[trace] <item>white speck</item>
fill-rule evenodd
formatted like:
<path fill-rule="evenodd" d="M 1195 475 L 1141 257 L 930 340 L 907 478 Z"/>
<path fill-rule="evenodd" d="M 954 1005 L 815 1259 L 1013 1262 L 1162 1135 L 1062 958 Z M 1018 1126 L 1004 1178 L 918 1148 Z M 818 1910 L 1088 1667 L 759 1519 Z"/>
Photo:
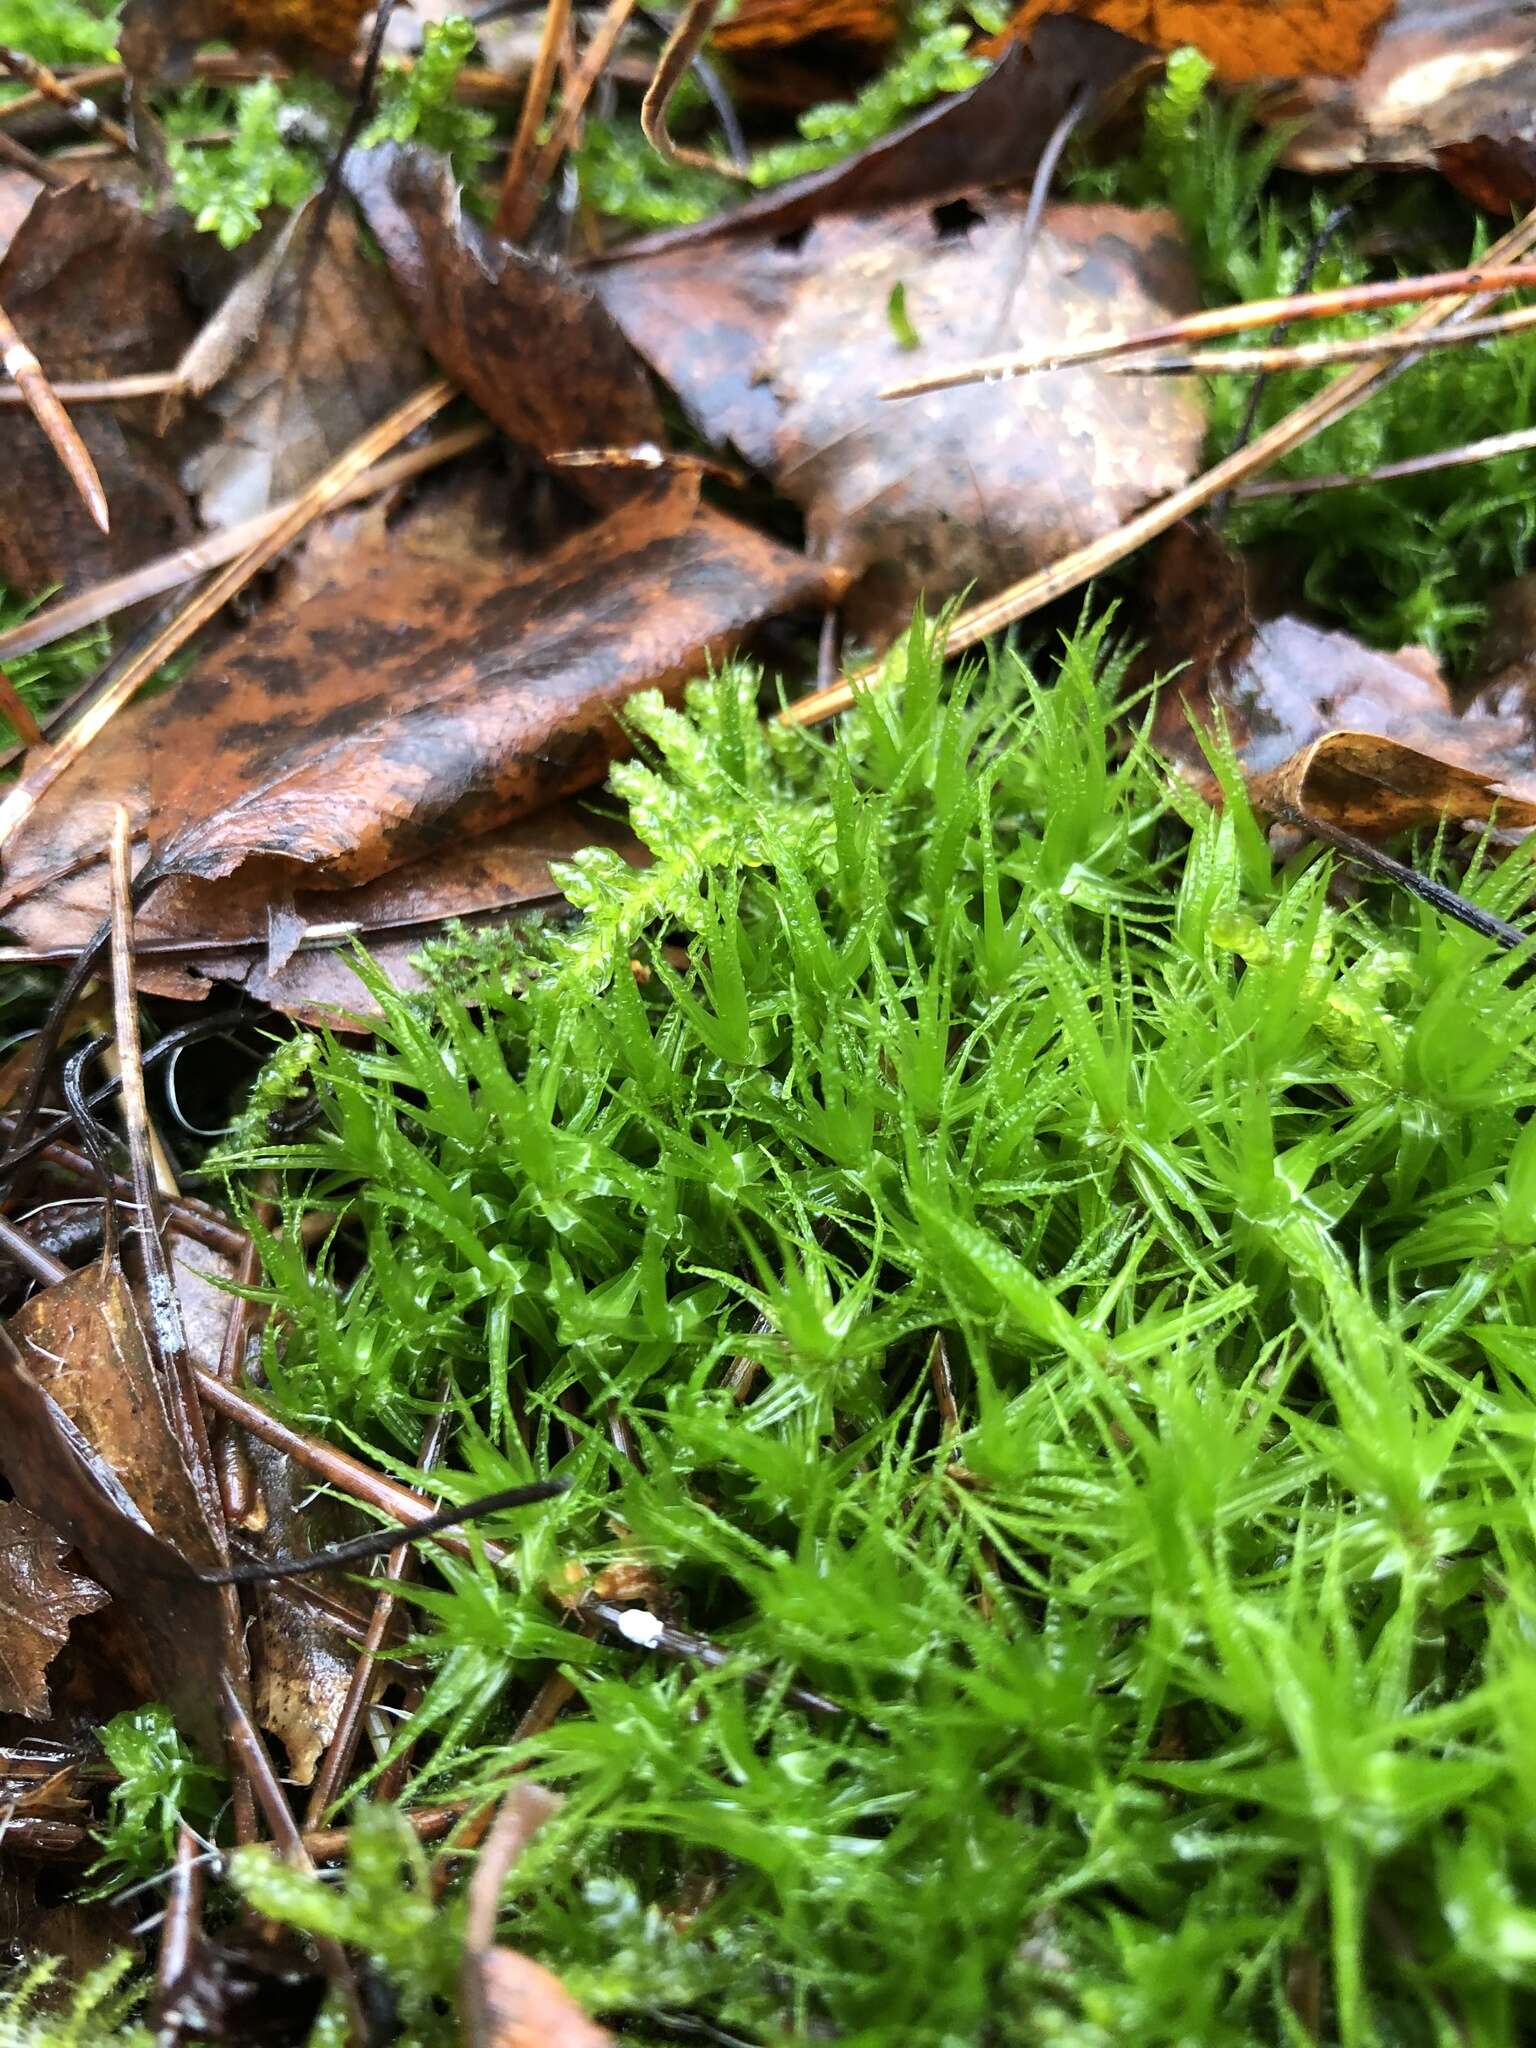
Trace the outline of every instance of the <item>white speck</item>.
<path fill-rule="evenodd" d="M 82 96 L 76 102 L 72 110 L 75 118 L 84 126 L 94 126 L 100 118 L 100 111 L 95 102 L 87 97 Z"/>
<path fill-rule="evenodd" d="M 656 1615 L 644 1608 L 626 1609 L 617 1618 L 618 1631 L 626 1640 L 643 1649 L 656 1649 L 665 1632 L 664 1625 Z"/>

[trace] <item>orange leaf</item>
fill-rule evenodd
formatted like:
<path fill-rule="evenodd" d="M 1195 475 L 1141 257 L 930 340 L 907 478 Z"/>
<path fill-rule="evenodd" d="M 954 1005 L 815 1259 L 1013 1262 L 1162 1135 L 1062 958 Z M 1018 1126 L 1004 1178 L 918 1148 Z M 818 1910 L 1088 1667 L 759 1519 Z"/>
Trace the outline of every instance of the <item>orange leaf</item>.
<path fill-rule="evenodd" d="M 1163 51 L 1190 43 L 1202 50 L 1226 82 L 1314 75 L 1353 77 L 1365 63 L 1381 24 L 1392 11 L 1394 0 L 1026 0 L 998 41 L 1023 39 L 1043 14 L 1069 12 L 1092 19 Z"/>

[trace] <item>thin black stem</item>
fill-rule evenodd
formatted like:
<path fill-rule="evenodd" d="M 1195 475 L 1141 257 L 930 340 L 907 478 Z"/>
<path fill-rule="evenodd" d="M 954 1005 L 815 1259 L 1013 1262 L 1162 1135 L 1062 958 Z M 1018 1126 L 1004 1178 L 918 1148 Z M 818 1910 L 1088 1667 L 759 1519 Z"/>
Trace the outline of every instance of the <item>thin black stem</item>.
<path fill-rule="evenodd" d="M 1311 814 L 1287 807 L 1277 808 L 1273 814 L 1285 823 L 1334 848 L 1348 858 L 1394 882 L 1445 915 L 1507 950 L 1536 947 L 1536 934 L 1524 931 L 1478 906 L 1454 890 L 1389 855 L 1368 841 Z"/>
<path fill-rule="evenodd" d="M 450 1506 L 415 1523 L 371 1532 L 310 1555 L 228 1567 L 196 1574 L 202 1583 L 213 1585 L 257 1584 L 328 1570 L 362 1561 L 501 1510 L 537 1504 L 568 1491 L 569 1480 L 554 1478 L 497 1491 L 460 1505 Z"/>

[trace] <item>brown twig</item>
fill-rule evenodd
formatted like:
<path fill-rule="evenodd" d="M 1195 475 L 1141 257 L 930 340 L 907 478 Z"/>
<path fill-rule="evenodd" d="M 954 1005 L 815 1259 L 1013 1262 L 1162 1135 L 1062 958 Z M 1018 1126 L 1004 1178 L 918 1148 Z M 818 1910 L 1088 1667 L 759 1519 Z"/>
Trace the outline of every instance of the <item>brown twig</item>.
<path fill-rule="evenodd" d="M 60 380 L 52 383 L 51 388 L 56 398 L 73 404 L 113 402 L 166 395 L 180 389 L 180 379 L 175 371 L 149 372 L 95 380 Z M 0 384 L 0 405 L 30 404 L 27 394 L 20 385 Z"/>
<path fill-rule="evenodd" d="M 204 1867 L 199 1842 L 185 1824 L 178 1828 L 174 1863 L 168 1890 L 156 1968 L 156 2005 L 162 2004 L 189 1967 L 201 1935 L 202 1908 L 204 1889 Z"/>
<path fill-rule="evenodd" d="M 149 1113 L 144 1081 L 132 944 L 131 835 L 127 809 L 119 804 L 115 809 L 110 845 L 111 941 L 114 1029 L 121 1064 L 120 1093 L 148 1305 L 147 1331 L 153 1355 L 163 1375 L 169 1408 L 175 1419 L 208 1532 L 222 1556 L 228 1558 L 227 1542 L 204 1414 L 198 1399 L 171 1258 L 167 1250 L 164 1202 L 154 1164 Z"/>
<path fill-rule="evenodd" d="M 252 547 L 206 584 L 115 678 L 110 689 L 94 701 L 34 770 L 22 778 L 0 803 L 0 847 L 31 812 L 45 791 L 72 765 L 139 687 L 312 521 L 329 509 L 372 464 L 443 409 L 455 395 L 455 387 L 443 378 L 434 379 L 357 440 L 314 481 Z M 96 957 L 90 948 L 82 957 L 87 974 Z"/>
<path fill-rule="evenodd" d="M 26 404 L 100 530 L 107 533 L 111 524 L 107 499 L 95 464 L 32 350 L 22 338 L 4 308 L 0 306 L 0 365 L 16 385 L 21 402 Z"/>
<path fill-rule="evenodd" d="M 402 1810 L 400 1817 L 409 1825 L 420 1840 L 427 1843 L 435 1842 L 450 1832 L 468 1809 L 466 1802 L 454 1802 L 441 1805 Z M 302 1837 L 304 1848 L 315 1863 L 340 1860 L 349 1853 L 353 1831 L 348 1825 L 331 1828 L 305 1828 Z"/>
<path fill-rule="evenodd" d="M 246 1447 L 236 1432 L 221 1421 L 219 1429 L 212 1433 L 215 1465 L 225 1522 L 237 1526 L 248 1526 L 257 1508 L 257 1498 Z M 236 1385 L 242 1376 L 255 1304 L 243 1293 L 237 1293 L 230 1301 L 228 1317 L 215 1370 L 220 1379 Z M 232 1278 L 235 1287 L 248 1290 L 260 1276 L 260 1254 L 254 1239 L 249 1239 L 239 1255 Z"/>
<path fill-rule="evenodd" d="M 379 1577 L 381 1582 L 335 1728 L 312 1785 L 305 1814 L 305 1827 L 317 1828 L 350 1769 L 361 1730 L 363 1710 L 373 1683 L 378 1652 L 384 1641 L 396 1605 L 394 1587 L 405 1577 L 414 1556 L 409 1546 L 401 1544 L 389 1553 Z M 417 1464 L 424 1470 L 429 1469 L 440 1453 L 448 1423 L 448 1387 L 444 1385 L 436 1411 L 423 1438 Z"/>
<path fill-rule="evenodd" d="M 522 102 L 518 125 L 504 171 L 495 223 L 496 232 L 512 240 L 520 239 L 539 196 L 526 193 L 539 129 L 546 112 L 571 11 L 572 0 L 547 0 L 541 36 Z"/>
<path fill-rule="evenodd" d="M 1256 328 L 1447 297 L 1470 296 L 1536 286 L 1536 265 L 1492 263 L 1420 277 L 1307 292 L 1200 311 L 1175 321 L 1128 335 L 1093 337 L 1034 354 L 1014 352 L 980 358 L 886 388 L 878 395 L 885 400 L 912 397 L 976 382 L 995 381 L 1228 335 Z"/>
<path fill-rule="evenodd" d="M 1483 319 L 1471 320 L 1426 339 L 1405 329 L 1313 343 L 1263 348 L 1198 351 L 1178 356 L 1160 356 L 1106 364 L 1105 374 L 1124 377 L 1147 376 L 1237 374 L 1271 374 L 1460 345 L 1492 339 L 1536 326 L 1536 306 L 1526 306 Z"/>
<path fill-rule="evenodd" d="M 0 129 L 0 163 L 23 172 L 51 190 L 66 190 L 74 181 L 69 176 Z"/>
<path fill-rule="evenodd" d="M 23 746 L 35 746 L 43 741 L 43 733 L 32 711 L 3 667 L 0 667 L 0 711 L 8 720 Z"/>
<path fill-rule="evenodd" d="M 942 648 L 947 656 L 966 650 L 1097 576 L 1223 492 L 1272 463 L 1363 402 L 1398 371 L 1400 365 L 1381 358 L 1344 373 L 1249 444 L 1101 538 L 1083 546 L 982 603 L 958 613 L 950 623 Z M 808 727 L 849 709 L 859 689 L 877 686 L 886 670 L 879 660 L 827 689 L 815 691 L 785 706 L 777 715 L 780 723 Z M 1489 269 L 1521 255 L 1536 242 L 1536 215 L 1533 211 L 1491 249 Z M 1427 306 L 1411 318 L 1402 331 L 1426 335 L 1459 316 L 1476 298 Z"/>
<path fill-rule="evenodd" d="M 28 85 L 42 97 L 64 107 L 73 119 L 124 153 L 133 156 L 135 152 L 132 140 L 124 128 L 74 85 L 61 79 L 45 65 L 23 52 L 10 46 L 0 45 L 0 69 Z"/>
<path fill-rule="evenodd" d="M 1413 477 L 1459 466 L 1497 459 L 1505 455 L 1536 449 L 1536 429 L 1524 429 L 1382 465 L 1365 472 L 1336 472 L 1319 475 L 1259 480 L 1239 487 L 1232 495 L 1238 501 L 1302 496 Z"/>
<path fill-rule="evenodd" d="M 266 1750 L 237 1691 L 226 1675 L 223 1681 L 223 1704 L 232 1745 L 251 1781 L 273 1837 L 285 1861 L 293 1868 L 311 1874 L 314 1867 Z M 351 2041 L 359 2048 L 369 2038 L 355 1979 L 343 1948 L 332 1936 L 316 1935 L 312 1938 L 329 1980 L 346 2007 Z"/>
<path fill-rule="evenodd" d="M 209 535 L 195 544 L 160 556 L 126 575 L 105 581 L 71 599 L 42 608 L 0 636 L 0 661 L 35 650 L 92 625 L 125 608 L 178 587 L 244 553 L 291 513 L 298 500 L 289 499 L 236 525 Z M 449 432 L 370 467 L 334 500 L 337 507 L 353 504 L 415 478 L 492 440 L 495 429 L 483 421 Z"/>
<path fill-rule="evenodd" d="M 534 1783 L 518 1780 L 508 1789 L 498 1806 L 468 1890 L 464 1937 L 464 1961 L 471 1968 L 494 1942 L 500 1897 L 508 1874 L 537 1833 L 558 1812 L 563 1802 L 560 1796 Z"/>
<path fill-rule="evenodd" d="M 505 219 L 501 221 L 501 232 L 511 241 L 521 240 L 531 224 L 535 210 L 561 158 L 574 137 L 588 101 L 638 0 L 611 0 L 563 95 L 560 108 L 547 138 Z"/>
<path fill-rule="evenodd" d="M 242 1391 L 202 1368 L 193 1367 L 199 1394 L 204 1404 L 278 1450 L 328 1484 L 410 1528 L 437 1516 L 440 1504 L 390 1478 L 346 1452 L 292 1428 Z M 449 1532 L 440 1537 L 444 1548 L 467 1559 L 474 1554 L 466 1538 Z M 504 1562 L 508 1555 L 504 1548 L 486 1539 L 480 1547 L 492 1562 Z"/>
<path fill-rule="evenodd" d="M 112 63 L 71 69 L 63 81 L 78 94 L 91 94 L 124 86 L 125 76 L 122 66 Z M 54 96 L 40 89 L 34 88 L 0 103 L 0 122 L 8 122 L 50 103 Z M 54 76 L 57 81 L 63 75 L 55 72 Z"/>
<path fill-rule="evenodd" d="M 742 167 L 704 151 L 681 146 L 673 139 L 667 122 L 671 100 L 699 54 L 717 15 L 721 0 L 689 0 L 658 57 L 656 69 L 642 101 L 640 116 L 642 131 L 656 153 L 669 162 L 743 180 L 748 175 Z"/>

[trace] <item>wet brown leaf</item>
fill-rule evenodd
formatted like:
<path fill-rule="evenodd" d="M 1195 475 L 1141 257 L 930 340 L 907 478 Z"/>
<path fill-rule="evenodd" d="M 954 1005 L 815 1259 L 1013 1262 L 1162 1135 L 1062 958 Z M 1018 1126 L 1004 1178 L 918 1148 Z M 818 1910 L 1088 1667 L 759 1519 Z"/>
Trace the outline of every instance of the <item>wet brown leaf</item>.
<path fill-rule="evenodd" d="M 827 169 L 785 183 L 712 220 L 635 239 L 593 261 L 592 270 L 679 248 L 718 244 L 746 236 L 792 236 L 814 221 L 836 213 L 865 212 L 915 201 L 939 202 L 991 187 L 1028 181 L 1053 129 L 1082 94 L 1100 111 L 1115 102 L 1155 68 L 1145 47 L 1095 23 L 1052 17 L 1040 22 L 1027 46 L 1013 45 L 974 87 L 942 99 L 866 149 Z"/>
<path fill-rule="evenodd" d="M 467 842 L 600 779 L 622 738 L 613 713 L 638 688 L 675 689 L 767 615 L 830 596 L 837 575 L 704 508 L 680 531 L 656 536 L 647 507 L 611 518 L 510 575 L 371 549 L 291 611 L 275 605 L 166 696 L 132 706 L 56 786 L 7 850 L 8 923 L 30 942 L 47 946 L 78 933 L 81 909 L 98 919 L 105 899 L 100 862 L 73 876 L 66 872 L 102 847 L 113 804 L 122 800 L 172 872 L 163 913 L 152 895 L 138 923 L 144 947 L 181 936 L 178 914 L 205 918 L 193 931 L 204 944 L 210 900 L 186 889 L 245 867 L 244 932 L 255 904 L 287 901 L 296 884 L 367 883 L 415 859 L 441 861 L 361 907 L 375 923 L 416 921 L 429 902 L 462 910 L 501 892 L 548 898 L 547 855 L 573 851 L 570 816 L 473 851 Z M 331 919 L 348 917 L 346 899 L 332 899 Z"/>
<path fill-rule="evenodd" d="M 323 245 L 310 270 L 314 204 L 299 210 L 260 264 L 243 278 L 183 359 L 182 374 L 222 425 L 221 434 L 187 463 L 183 476 L 207 527 L 232 526 L 299 492 L 334 458 L 428 379 L 431 366 L 388 280 L 362 250 L 358 228 L 343 207 L 331 211 Z"/>
<path fill-rule="evenodd" d="M 1286 149 L 1286 162 L 1313 173 L 1336 171 L 1361 162 L 1402 166 L 1437 166 L 1476 202 L 1496 210 L 1536 199 L 1536 19 L 1522 0 L 1398 0 L 1359 78 L 1342 87 L 1318 81 L 1274 109 L 1278 117 L 1292 121 L 1300 110 L 1311 116 Z"/>
<path fill-rule="evenodd" d="M 172 260 L 157 226 L 142 209 L 89 184 L 38 195 L 0 259 L 0 301 L 53 380 L 96 379 L 169 368 L 189 341 L 193 330 Z M 183 541 L 192 530 L 189 509 L 175 475 L 173 455 L 154 435 L 152 408 L 128 402 L 77 407 L 74 422 L 103 482 L 111 514 L 111 532 L 102 534 L 89 518 L 41 430 L 29 416 L 8 411 L 4 421 L 5 473 L 0 499 L 0 581 L 28 595 L 60 582 L 70 586 L 125 571 Z"/>
<path fill-rule="evenodd" d="M 1153 732 L 1158 744 L 1207 796 L 1216 788 L 1194 728 L 1225 724 L 1258 806 L 1304 812 L 1360 836 L 1378 837 L 1444 819 L 1497 819 L 1508 826 L 1536 825 L 1536 764 L 1525 719 L 1474 708 L 1459 714 L 1433 657 L 1422 647 L 1387 653 L 1365 647 L 1346 632 L 1319 628 L 1298 617 L 1253 618 L 1242 564 L 1206 532 L 1185 526 L 1165 542 L 1153 579 L 1159 619 L 1151 654 L 1159 671 L 1181 671 L 1163 691 Z"/>
<path fill-rule="evenodd" d="M 530 256 L 496 239 L 463 211 L 457 183 L 445 159 L 421 147 L 387 144 L 349 156 L 346 179 L 364 219 L 383 250 L 399 292 L 414 315 L 422 340 L 438 363 L 522 449 L 539 456 L 571 448 L 661 442 L 661 413 L 642 363 L 588 284 L 550 260 Z M 597 503 L 610 504 L 653 492 L 650 483 L 593 470 L 574 479 Z"/>
<path fill-rule="evenodd" d="M 1132 328 L 1192 307 L 1195 287 L 1171 217 L 1160 212 L 1071 205 L 1047 209 L 1034 250 L 1024 248 L 1022 200 L 979 196 L 946 209 L 911 206 L 823 220 L 790 246 L 771 236 L 679 247 L 601 271 L 598 285 L 617 319 L 677 393 L 701 432 L 730 440 L 805 510 L 810 551 L 866 579 L 851 605 L 856 624 L 885 635 L 901 626 L 920 592 L 941 600 L 974 582 L 994 590 L 1099 535 L 1188 478 L 1197 462 L 1204 425 L 1194 394 L 1151 380 L 1116 379 L 1090 364 L 1031 378 L 882 403 L 883 386 L 974 354 Z M 904 346 L 889 309 L 898 286 L 919 346 Z"/>
<path fill-rule="evenodd" d="M 188 1734 L 210 1749 L 217 1745 L 219 1680 L 226 1650 L 221 1594 L 193 1575 L 221 1562 L 177 1440 L 131 1293 L 118 1268 L 98 1263 L 32 1298 L 0 1333 L 0 1465 L 18 1500 L 60 1533 L 135 1623 L 142 1655 L 140 1697 L 167 1699 Z"/>
<path fill-rule="evenodd" d="M 45 1523 L 15 1501 L 0 1502 L 0 1710 L 38 1719 L 49 1713 L 46 1669 L 67 1639 L 71 1620 L 101 1607 L 110 1596 L 103 1588 L 63 1564 L 68 1545 Z"/>

